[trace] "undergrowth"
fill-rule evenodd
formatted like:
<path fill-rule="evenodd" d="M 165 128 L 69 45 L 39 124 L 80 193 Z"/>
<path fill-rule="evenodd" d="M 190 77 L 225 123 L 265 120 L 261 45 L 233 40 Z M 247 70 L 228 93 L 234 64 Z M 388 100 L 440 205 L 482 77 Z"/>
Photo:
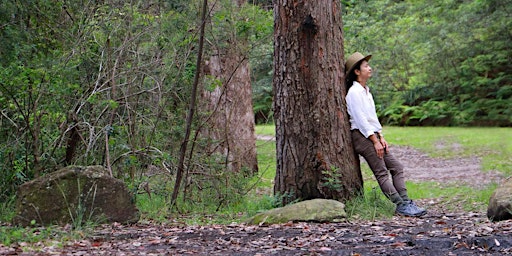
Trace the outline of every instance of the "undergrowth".
<path fill-rule="evenodd" d="M 185 184 L 186 191 L 178 199 L 177 209 L 170 209 L 170 197 L 173 183 L 170 175 L 145 177 L 143 182 L 148 182 L 149 194 L 139 190 L 135 197 L 138 208 L 141 214 L 141 222 L 161 223 L 187 225 L 222 224 L 239 223 L 260 212 L 281 206 L 282 197 L 273 195 L 273 184 L 275 171 L 275 141 L 257 140 L 257 146 L 259 170 L 257 175 L 249 178 L 223 171 L 222 166 L 215 166 L 214 162 L 209 162 L 209 175 L 195 176 Z M 415 147 L 433 156 L 450 158 L 460 156 L 467 156 L 474 152 L 483 159 L 484 169 L 493 169 L 508 175 L 512 174 L 510 166 L 505 164 L 506 155 L 512 151 L 510 144 L 503 139 L 506 129 L 488 128 L 471 129 L 453 128 L 386 127 L 386 137 L 390 143 Z M 415 200 L 421 199 L 425 201 L 434 200 L 448 210 L 485 211 L 490 196 L 498 185 L 494 184 L 482 189 L 477 189 L 467 186 L 429 182 L 407 182 L 409 196 Z M 370 169 L 363 163 L 362 168 L 364 184 L 364 194 L 345 203 L 349 220 L 373 220 L 390 218 L 394 213 L 395 206 L 383 195 Z M 84 229 L 66 233 L 61 228 L 15 227 L 8 224 L 14 216 L 14 199 L 0 203 L 0 243 L 6 245 L 19 241 L 34 242 L 49 238 L 60 240 L 72 239 L 77 236 L 83 236 L 93 225 L 85 224 Z M 255 128 L 258 134 L 274 136 L 274 128 L 271 124 Z M 456 145 L 459 150 L 454 153 L 450 145 Z M 428 209 L 428 204 L 422 206 Z"/>

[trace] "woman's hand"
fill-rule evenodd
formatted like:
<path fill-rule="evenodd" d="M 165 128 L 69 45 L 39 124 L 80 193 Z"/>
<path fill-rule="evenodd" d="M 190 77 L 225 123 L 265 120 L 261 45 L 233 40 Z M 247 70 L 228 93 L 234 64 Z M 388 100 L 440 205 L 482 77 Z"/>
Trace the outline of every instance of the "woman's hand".
<path fill-rule="evenodd" d="M 388 152 L 388 144 L 387 142 L 381 134 L 379 132 L 378 136 L 377 134 L 373 134 L 369 136 L 369 138 L 373 143 L 378 157 L 382 159 L 384 156 L 384 154 Z"/>
<path fill-rule="evenodd" d="M 380 142 L 384 149 L 385 154 L 386 153 L 390 152 L 388 151 L 389 149 L 388 144 L 386 140 L 385 141 L 384 137 L 380 136 Z"/>
<path fill-rule="evenodd" d="M 380 141 L 376 141 L 375 143 L 374 141 L 374 147 L 378 156 L 378 157 L 382 159 L 384 155 L 385 151 L 385 147 L 383 145 Z"/>

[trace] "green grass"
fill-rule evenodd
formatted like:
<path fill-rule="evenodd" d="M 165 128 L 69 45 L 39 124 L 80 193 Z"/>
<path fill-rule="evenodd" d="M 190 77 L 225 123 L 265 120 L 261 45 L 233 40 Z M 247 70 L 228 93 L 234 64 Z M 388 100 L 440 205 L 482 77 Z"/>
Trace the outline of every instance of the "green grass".
<path fill-rule="evenodd" d="M 259 175 L 253 179 L 253 182 L 259 182 L 258 187 L 263 187 L 267 188 L 271 187 L 275 176 L 276 166 L 276 149 L 274 141 L 270 141 L 258 140 L 257 143 L 257 154 L 258 166 L 259 170 L 258 171 Z"/>
<path fill-rule="evenodd" d="M 275 126 L 272 124 L 266 124 L 264 125 L 257 125 L 255 128 L 255 133 L 258 135 L 268 135 L 275 136 Z"/>
<path fill-rule="evenodd" d="M 67 230 L 59 226 L 54 226 L 40 227 L 36 226 L 20 227 L 8 225 L 0 223 L 0 244 L 8 246 L 14 243 L 37 243 L 46 240 L 54 246 L 60 246 L 63 242 L 82 239 L 86 236 L 91 235 L 95 226 L 91 225 L 81 230 Z M 36 246 L 43 246 L 40 244 Z"/>
<path fill-rule="evenodd" d="M 391 144 L 412 146 L 424 152 L 433 157 L 440 157 L 447 158 L 476 156 L 482 158 L 482 166 L 483 170 L 497 170 L 508 176 L 512 174 L 512 165 L 508 164 L 512 161 L 512 128 L 489 128 L 473 127 L 469 128 L 455 127 L 385 127 L 384 129 L 386 138 Z"/>

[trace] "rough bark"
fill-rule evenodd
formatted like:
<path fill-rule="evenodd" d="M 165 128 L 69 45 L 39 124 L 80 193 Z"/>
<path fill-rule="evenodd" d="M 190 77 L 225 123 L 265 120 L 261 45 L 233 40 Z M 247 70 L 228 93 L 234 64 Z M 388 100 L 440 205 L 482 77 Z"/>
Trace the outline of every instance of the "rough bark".
<path fill-rule="evenodd" d="M 360 192 L 362 188 L 362 179 L 358 161 L 352 148 L 347 110 L 345 104 L 344 63 L 342 25 L 339 1 L 297 1 L 275 0 L 274 5 L 274 116 L 276 127 L 277 167 L 275 181 L 274 194 L 283 196 L 282 202 L 286 204 L 295 200 L 304 200 L 318 198 L 345 200 Z"/>
<path fill-rule="evenodd" d="M 218 86 L 210 90 L 202 90 L 202 102 L 206 104 L 203 108 L 211 114 L 208 120 L 207 126 L 203 134 L 205 134 L 215 142 L 212 148 L 216 152 L 221 154 L 225 159 L 227 167 L 230 171 L 238 172 L 244 170 L 251 174 L 256 173 L 258 169 L 257 165 L 256 150 L 256 138 L 254 132 L 255 123 L 252 105 L 252 90 L 250 80 L 250 73 L 248 60 L 245 54 L 241 49 L 244 49 L 244 39 L 237 38 L 229 40 L 231 44 L 226 47 L 219 47 L 215 48 L 206 67 L 206 72 L 219 81 Z M 243 1 L 232 1 L 237 6 L 241 5 Z"/>

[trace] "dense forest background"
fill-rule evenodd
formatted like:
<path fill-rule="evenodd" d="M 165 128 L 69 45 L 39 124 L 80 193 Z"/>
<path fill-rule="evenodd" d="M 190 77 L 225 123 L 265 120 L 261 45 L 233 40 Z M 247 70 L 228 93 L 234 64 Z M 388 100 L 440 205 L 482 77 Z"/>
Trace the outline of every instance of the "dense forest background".
<path fill-rule="evenodd" d="M 12 200 L 17 187 L 22 183 L 66 165 L 108 165 L 116 177 L 125 179 L 135 190 L 156 168 L 172 175 L 175 171 L 179 148 L 183 138 L 187 109 L 194 76 L 200 20 L 200 1 L 178 0 L 122 0 L 73 1 L 33 0 L 29 1 L 7 0 L 0 3 L 0 195 L 0 201 Z M 342 11 L 346 56 L 355 51 L 373 55 L 371 63 L 375 74 L 370 83 L 376 99 L 379 114 L 386 125 L 501 126 L 512 126 L 512 0 L 374 1 L 343 0 Z M 272 123 L 272 45 L 273 21 L 272 4 L 270 0 L 250 1 L 240 9 L 232 9 L 230 0 L 209 1 L 218 6 L 206 30 L 206 55 L 218 46 L 244 47 L 250 61 L 254 111 L 257 123 Z M 228 189 L 240 189 L 242 180 L 227 176 L 216 156 L 200 154 L 205 142 L 195 138 L 188 160 L 183 197 L 200 201 L 207 195 L 225 205 L 228 196 L 238 194 Z M 209 117 L 204 113 L 199 113 L 193 122 L 195 131 Z M 205 75 L 200 86 L 205 89 L 216 86 L 215 80 Z M 171 191 L 166 184 L 152 191 Z M 244 44 L 240 44 L 232 38 L 244 38 Z"/>

